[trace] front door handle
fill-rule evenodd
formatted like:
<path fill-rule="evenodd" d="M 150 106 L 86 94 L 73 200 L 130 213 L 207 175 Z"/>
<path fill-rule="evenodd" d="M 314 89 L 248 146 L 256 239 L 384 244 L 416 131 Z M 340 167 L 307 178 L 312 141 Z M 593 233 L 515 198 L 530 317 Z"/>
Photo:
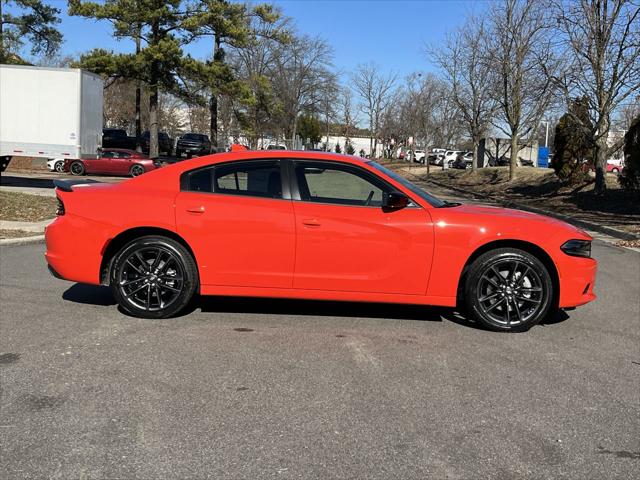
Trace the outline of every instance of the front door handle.
<path fill-rule="evenodd" d="M 308 227 L 319 227 L 322 225 L 321 224 L 317 219 L 313 218 L 310 218 L 302 220 L 302 224 Z"/>
<path fill-rule="evenodd" d="M 193 207 L 189 207 L 185 210 L 189 213 L 197 214 L 201 214 L 205 212 L 205 207 L 203 206 L 195 206 Z"/>

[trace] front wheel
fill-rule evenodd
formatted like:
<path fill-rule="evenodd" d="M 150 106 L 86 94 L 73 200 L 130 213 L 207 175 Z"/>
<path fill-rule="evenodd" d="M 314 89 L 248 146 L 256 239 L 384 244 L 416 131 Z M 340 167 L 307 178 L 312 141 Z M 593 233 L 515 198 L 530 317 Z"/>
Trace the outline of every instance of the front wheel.
<path fill-rule="evenodd" d="M 501 248 L 484 253 L 473 262 L 467 275 L 464 292 L 467 311 L 484 326 L 492 330 L 505 331 L 525 331 L 543 319 L 549 312 L 554 297 L 553 284 L 549 273 L 541 261 L 533 255 L 525 251 L 513 248 Z"/>
<path fill-rule="evenodd" d="M 111 267 L 110 282 L 117 302 L 125 311 L 134 316 L 144 318 L 168 318 L 176 315 L 186 307 L 195 295 L 198 285 L 197 267 L 193 258 L 183 245 L 176 241 L 166 237 L 156 236 L 144 236 L 125 245 L 115 257 Z"/>
<path fill-rule="evenodd" d="M 140 166 L 142 165 L 133 165 L 130 170 L 130 174 L 133 178 L 134 177 L 144 174 L 142 173 L 145 173 L 144 167 Z"/>

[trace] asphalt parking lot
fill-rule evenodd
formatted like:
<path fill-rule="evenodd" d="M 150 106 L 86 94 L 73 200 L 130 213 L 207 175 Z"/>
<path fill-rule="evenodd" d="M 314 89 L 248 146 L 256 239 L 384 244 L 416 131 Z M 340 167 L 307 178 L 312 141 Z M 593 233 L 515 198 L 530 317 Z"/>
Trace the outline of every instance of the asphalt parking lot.
<path fill-rule="evenodd" d="M 244 299 L 205 299 L 192 313 L 173 320 L 138 320 L 119 313 L 108 288 L 74 284 L 52 278 L 47 272 L 41 244 L 0 247 L 0 372 L 2 379 L 0 427 L 0 478 L 122 478 L 310 478 L 559 479 L 636 478 L 640 463 L 640 254 L 596 241 L 593 253 L 600 262 L 596 301 L 522 334 L 497 334 L 476 329 L 448 310 L 401 306 Z"/>

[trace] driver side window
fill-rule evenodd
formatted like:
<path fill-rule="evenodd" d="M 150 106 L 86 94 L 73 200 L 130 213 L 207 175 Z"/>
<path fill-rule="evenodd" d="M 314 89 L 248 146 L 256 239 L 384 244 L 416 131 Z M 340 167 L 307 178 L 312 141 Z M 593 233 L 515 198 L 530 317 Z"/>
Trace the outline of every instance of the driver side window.
<path fill-rule="evenodd" d="M 301 200 L 310 202 L 357 206 L 367 206 L 378 207 L 382 206 L 384 190 L 381 185 L 376 185 L 363 175 L 357 173 L 351 169 L 338 166 L 328 165 L 298 164 L 295 169 Z"/>

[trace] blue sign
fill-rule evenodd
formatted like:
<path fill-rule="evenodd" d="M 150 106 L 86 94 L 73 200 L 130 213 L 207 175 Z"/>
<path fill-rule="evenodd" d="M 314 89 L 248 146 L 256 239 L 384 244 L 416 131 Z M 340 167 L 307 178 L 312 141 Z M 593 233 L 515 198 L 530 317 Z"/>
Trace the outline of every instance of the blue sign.
<path fill-rule="evenodd" d="M 538 167 L 541 168 L 548 168 L 549 166 L 549 148 L 547 147 L 539 147 L 538 154 Z"/>

